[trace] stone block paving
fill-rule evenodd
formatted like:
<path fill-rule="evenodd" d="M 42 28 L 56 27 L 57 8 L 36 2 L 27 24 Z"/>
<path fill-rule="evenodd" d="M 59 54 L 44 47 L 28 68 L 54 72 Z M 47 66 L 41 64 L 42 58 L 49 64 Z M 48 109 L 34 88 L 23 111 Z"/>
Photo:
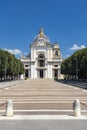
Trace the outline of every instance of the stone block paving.
<path fill-rule="evenodd" d="M 14 114 L 21 115 L 46 114 L 68 114 L 72 114 L 73 110 L 73 102 L 75 99 L 79 99 L 81 103 L 81 111 L 83 115 L 87 115 L 87 90 L 85 90 L 81 88 L 73 87 L 73 86 L 60 83 L 53 80 L 45 79 L 47 80 L 43 79 L 42 80 L 38 79 L 39 80 L 29 80 L 25 81 L 20 84 L 12 85 L 12 86 L 1 89 L 0 90 L 0 114 L 4 114 L 6 107 L 6 106 L 5 102 L 9 99 L 11 99 L 13 102 Z"/>

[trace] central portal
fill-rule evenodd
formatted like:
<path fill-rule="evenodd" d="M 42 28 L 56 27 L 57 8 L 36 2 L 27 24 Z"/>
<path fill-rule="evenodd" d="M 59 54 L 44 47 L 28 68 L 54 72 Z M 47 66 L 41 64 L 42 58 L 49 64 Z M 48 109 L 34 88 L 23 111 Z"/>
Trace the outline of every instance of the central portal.
<path fill-rule="evenodd" d="M 58 78 L 58 70 L 54 70 L 54 78 Z"/>
<path fill-rule="evenodd" d="M 43 78 L 43 70 L 40 70 L 40 78 Z"/>
<path fill-rule="evenodd" d="M 41 53 L 38 57 L 38 61 L 39 73 L 39 78 L 44 78 L 44 73 L 45 61 L 45 56 L 42 54 Z"/>

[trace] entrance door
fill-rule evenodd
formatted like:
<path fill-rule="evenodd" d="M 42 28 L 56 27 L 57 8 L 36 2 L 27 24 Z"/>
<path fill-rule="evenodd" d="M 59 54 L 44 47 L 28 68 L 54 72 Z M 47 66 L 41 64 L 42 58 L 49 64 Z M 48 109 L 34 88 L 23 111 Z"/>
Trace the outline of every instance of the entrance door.
<path fill-rule="evenodd" d="M 28 78 L 28 70 L 25 70 L 25 77 Z"/>
<path fill-rule="evenodd" d="M 43 78 L 43 70 L 40 70 L 40 78 Z"/>
<path fill-rule="evenodd" d="M 58 70 L 54 70 L 54 78 L 58 78 Z"/>

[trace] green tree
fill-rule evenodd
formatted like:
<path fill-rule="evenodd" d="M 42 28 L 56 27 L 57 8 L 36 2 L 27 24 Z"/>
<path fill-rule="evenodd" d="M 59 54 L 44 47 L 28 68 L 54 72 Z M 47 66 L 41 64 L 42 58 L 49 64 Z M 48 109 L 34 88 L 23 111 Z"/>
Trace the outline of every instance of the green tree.
<path fill-rule="evenodd" d="M 4 80 L 8 79 L 11 80 L 15 79 L 18 75 L 20 75 L 24 73 L 24 69 L 23 65 L 20 60 L 19 60 L 12 54 L 11 54 L 8 52 L 0 49 L 0 80 Z"/>
<path fill-rule="evenodd" d="M 66 75 L 64 76 L 67 77 L 67 74 L 70 79 L 76 79 L 78 79 L 76 78 L 81 79 L 87 79 L 87 48 L 84 49 L 76 51 L 73 55 L 72 55 L 68 58 L 63 61 L 61 65 L 61 70 L 62 74 Z"/>

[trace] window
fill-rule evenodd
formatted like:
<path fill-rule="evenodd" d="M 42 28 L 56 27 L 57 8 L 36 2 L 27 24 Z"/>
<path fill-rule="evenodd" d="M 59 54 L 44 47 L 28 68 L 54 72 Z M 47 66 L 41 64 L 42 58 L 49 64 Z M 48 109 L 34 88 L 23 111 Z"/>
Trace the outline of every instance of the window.
<path fill-rule="evenodd" d="M 58 51 L 55 51 L 55 56 L 58 56 Z"/>
<path fill-rule="evenodd" d="M 41 53 L 38 57 L 38 66 L 40 67 L 44 67 L 45 65 L 45 56 L 42 54 Z"/>
<path fill-rule="evenodd" d="M 53 65 L 56 67 L 58 67 L 58 65 Z"/>
<path fill-rule="evenodd" d="M 29 65 L 25 65 L 25 67 L 29 67 Z"/>

